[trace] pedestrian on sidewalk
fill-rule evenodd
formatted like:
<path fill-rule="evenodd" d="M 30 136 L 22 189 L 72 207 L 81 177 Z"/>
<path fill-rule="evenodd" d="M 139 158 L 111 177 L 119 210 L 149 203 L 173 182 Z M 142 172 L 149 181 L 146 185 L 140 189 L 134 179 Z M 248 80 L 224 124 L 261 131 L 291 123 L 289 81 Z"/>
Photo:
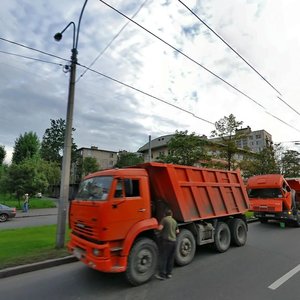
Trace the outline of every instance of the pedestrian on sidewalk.
<path fill-rule="evenodd" d="M 172 209 L 167 209 L 165 216 L 162 220 L 158 228 L 161 234 L 160 241 L 161 244 L 159 248 L 161 253 L 160 257 L 159 268 L 159 273 L 155 277 L 160 280 L 163 280 L 172 277 L 172 271 L 174 266 L 174 262 L 176 247 L 176 236 L 179 232 L 178 226 L 176 221 L 173 217 Z"/>
<path fill-rule="evenodd" d="M 23 212 L 28 212 L 29 202 L 29 196 L 27 192 L 24 196 L 23 208 Z"/>

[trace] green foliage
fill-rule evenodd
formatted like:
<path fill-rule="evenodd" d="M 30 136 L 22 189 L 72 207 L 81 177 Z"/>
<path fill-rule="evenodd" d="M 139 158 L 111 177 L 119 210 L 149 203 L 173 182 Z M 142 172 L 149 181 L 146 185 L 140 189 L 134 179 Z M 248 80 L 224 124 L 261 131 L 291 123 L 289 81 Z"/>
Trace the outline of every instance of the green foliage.
<path fill-rule="evenodd" d="M 17 164 L 19 164 L 25 160 L 33 157 L 39 155 L 40 147 L 40 143 L 37 134 L 33 132 L 25 132 L 24 135 L 20 135 L 19 138 L 16 139 L 12 159 L 12 163 Z"/>
<path fill-rule="evenodd" d="M 296 177 L 300 177 L 300 154 L 298 151 L 292 150 L 286 150 L 283 154 L 282 158 L 281 159 L 282 174 L 286 177 L 294 178 Z"/>
<path fill-rule="evenodd" d="M 46 130 L 43 136 L 41 147 L 41 156 L 44 160 L 58 163 L 60 166 L 62 162 L 62 154 L 64 147 L 64 140 L 66 125 L 65 120 L 61 119 L 55 120 L 51 119 L 51 127 Z M 72 141 L 72 161 L 76 161 L 76 153 L 77 145 Z M 73 127 L 71 131 L 76 131 Z"/>
<path fill-rule="evenodd" d="M 14 192 L 19 200 L 25 193 L 29 193 L 30 195 L 34 195 L 38 192 L 44 192 L 47 188 L 49 184 L 45 170 L 48 165 L 39 158 L 34 157 L 34 158 L 24 160 L 24 161 L 18 164 L 13 163 L 7 170 L 7 174 L 4 179 L 2 183 L 6 191 L 13 194 Z"/>
<path fill-rule="evenodd" d="M 241 121 L 237 121 L 236 118 L 232 113 L 227 117 L 222 118 L 214 124 L 216 129 L 211 132 L 211 136 L 214 137 L 220 138 L 220 146 L 218 150 L 218 154 L 219 158 L 226 159 L 227 163 L 228 169 L 231 170 L 235 163 L 234 159 L 234 155 L 240 152 L 236 142 L 246 135 L 242 132 L 237 129 L 244 123 Z"/>
<path fill-rule="evenodd" d="M 120 152 L 118 156 L 118 160 L 115 166 L 115 167 L 119 168 L 123 168 L 123 167 L 136 165 L 144 162 L 142 157 L 134 153 L 123 151 L 124 152 Z"/>
<path fill-rule="evenodd" d="M 198 162 L 202 160 L 209 160 L 205 147 L 206 141 L 199 136 L 194 133 L 188 134 L 188 131 L 176 131 L 175 135 L 172 137 L 168 143 L 168 155 L 163 154 L 158 157 L 158 161 L 159 160 L 166 163 L 171 163 L 191 166 Z"/>
<path fill-rule="evenodd" d="M 247 178 L 251 176 L 262 174 L 279 174 L 280 170 L 276 155 L 278 150 L 276 144 L 275 146 L 269 142 L 263 150 L 258 153 L 254 154 L 249 154 L 244 160 L 240 162 L 239 166 L 243 171 L 243 175 Z"/>
<path fill-rule="evenodd" d="M 56 207 L 56 205 L 55 201 L 51 199 L 43 198 L 42 199 L 33 197 L 29 197 L 30 209 L 52 208 L 54 208 Z M 0 194 L 1 200 L 1 204 L 4 204 L 11 207 L 15 207 L 18 209 L 22 209 L 22 203 L 24 203 L 20 201 L 11 195 Z"/>
<path fill-rule="evenodd" d="M 5 158 L 6 154 L 5 146 L 0 146 L 0 166 L 2 166 Z"/>

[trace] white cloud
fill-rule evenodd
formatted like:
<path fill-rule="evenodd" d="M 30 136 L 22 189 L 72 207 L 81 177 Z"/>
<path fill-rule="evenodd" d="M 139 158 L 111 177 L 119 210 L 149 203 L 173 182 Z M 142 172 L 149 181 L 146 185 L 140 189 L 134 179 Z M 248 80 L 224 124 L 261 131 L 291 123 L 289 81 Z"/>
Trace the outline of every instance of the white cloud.
<path fill-rule="evenodd" d="M 300 134 L 264 112 L 261 107 L 237 92 L 133 23 L 129 23 L 120 35 L 92 68 L 134 87 L 185 109 L 206 120 L 214 122 L 231 113 L 254 130 L 264 129 L 271 133 L 275 141 L 300 140 Z M 296 0 L 260 0 L 256 1 L 186 0 L 186 4 L 196 11 L 198 15 L 268 79 L 283 95 L 284 100 L 300 112 L 299 98 L 300 88 L 298 81 L 300 44 L 298 36 L 299 21 L 298 14 L 300 3 Z M 209 136 L 213 126 L 145 95 L 89 71 L 76 84 L 74 120 L 74 140 L 80 148 L 95 145 L 100 148 L 117 151 L 123 149 L 134 151 L 147 142 L 149 134 L 153 137 L 185 129 Z M 276 98 L 277 93 L 177 1 L 148 1 L 135 18 L 139 23 L 190 57 L 225 79 L 258 102 L 271 113 L 297 128 L 299 121 L 299 116 Z M 60 66 L 31 61 L 0 53 L 1 72 L 0 85 L 0 144 L 5 146 L 6 151 L 11 154 L 15 139 L 26 131 L 35 131 L 41 139 L 51 119 L 65 118 L 67 99 L 69 74 L 65 74 Z M 36 3 L 31 1 L 2 0 L 0 15 L 1 37 L 70 59 L 72 43 L 72 29 L 68 29 L 60 43 L 53 41 L 53 35 L 64 28 L 71 20 L 77 23 L 83 1 L 49 1 L 41 0 Z M 98 1 L 89 0 L 82 19 L 78 49 L 78 62 L 88 66 L 106 46 L 128 20 Z M 65 61 L 47 56 L 0 40 L 0 50 L 65 64 Z M 144 1 L 107 1 L 131 17 Z M 77 67 L 77 77 L 85 70 Z"/>

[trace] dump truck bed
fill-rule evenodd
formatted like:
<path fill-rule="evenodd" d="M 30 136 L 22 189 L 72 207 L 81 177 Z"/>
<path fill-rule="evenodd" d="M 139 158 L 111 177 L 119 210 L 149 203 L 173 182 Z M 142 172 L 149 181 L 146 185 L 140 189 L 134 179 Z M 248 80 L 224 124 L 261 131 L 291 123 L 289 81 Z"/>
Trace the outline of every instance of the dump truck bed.
<path fill-rule="evenodd" d="M 192 167 L 169 164 L 153 163 L 148 163 L 139 165 L 148 171 L 149 178 L 152 197 L 156 201 L 164 201 L 173 211 L 174 217 L 179 221 L 185 222 L 208 219 L 225 216 L 244 213 L 249 209 L 249 203 L 247 193 L 242 179 L 238 171 L 231 171 Z"/>

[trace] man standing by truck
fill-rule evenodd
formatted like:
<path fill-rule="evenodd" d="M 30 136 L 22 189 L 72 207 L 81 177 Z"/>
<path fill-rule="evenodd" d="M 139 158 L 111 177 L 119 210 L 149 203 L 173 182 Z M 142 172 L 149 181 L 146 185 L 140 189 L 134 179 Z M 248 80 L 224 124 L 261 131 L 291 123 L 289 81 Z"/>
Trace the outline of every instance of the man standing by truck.
<path fill-rule="evenodd" d="M 173 217 L 172 210 L 168 209 L 158 228 L 161 232 L 160 244 L 161 255 L 161 259 L 159 265 L 159 274 L 155 275 L 157 279 L 162 280 L 172 277 L 172 272 L 174 264 L 174 260 L 176 247 L 176 235 L 179 231 L 176 220 Z"/>

